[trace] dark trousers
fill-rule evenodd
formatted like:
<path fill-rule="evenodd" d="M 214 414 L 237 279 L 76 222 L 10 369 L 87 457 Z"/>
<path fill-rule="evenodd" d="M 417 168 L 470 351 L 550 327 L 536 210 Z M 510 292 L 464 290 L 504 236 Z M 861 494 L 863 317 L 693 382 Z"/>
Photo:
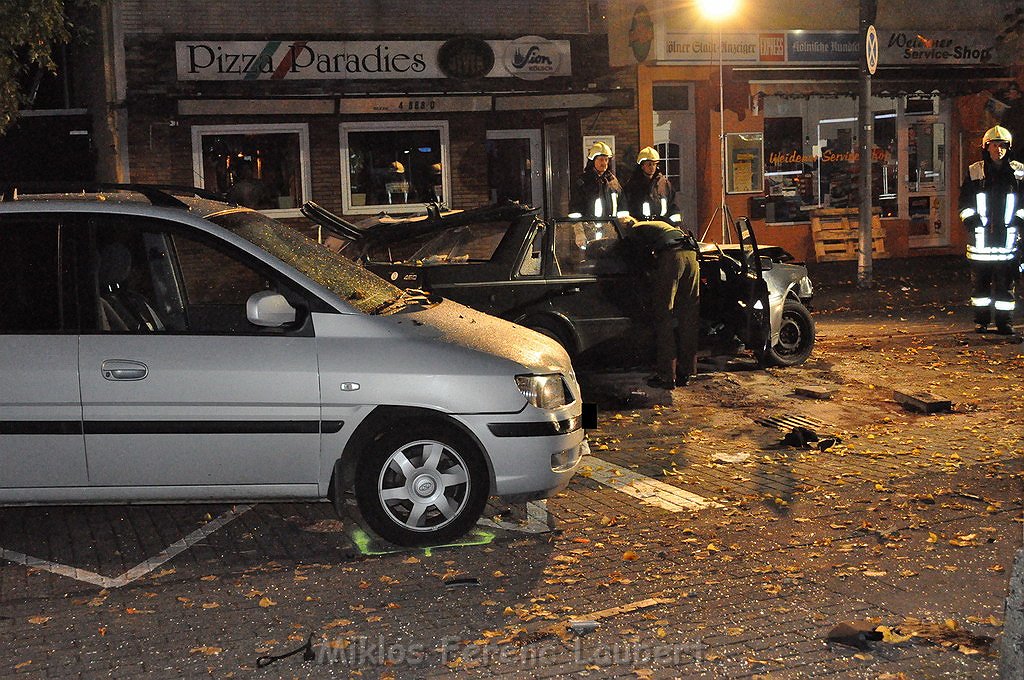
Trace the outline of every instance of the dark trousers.
<path fill-rule="evenodd" d="M 1016 262 L 987 262 L 971 261 L 973 285 L 972 303 L 974 307 L 975 321 L 978 325 L 987 325 L 992 322 L 999 326 L 1007 326 L 1011 324 L 1013 316 L 1013 309 L 997 309 L 997 303 L 1001 303 L 1005 307 L 1015 302 L 1015 285 L 1018 272 Z M 988 304 L 978 304 L 988 298 Z"/>
<path fill-rule="evenodd" d="M 660 252 L 657 256 L 652 283 L 652 300 L 656 331 L 656 371 L 659 377 L 666 382 L 675 380 L 676 376 L 688 376 L 695 372 L 699 333 L 699 268 L 696 251 L 671 249 Z"/>

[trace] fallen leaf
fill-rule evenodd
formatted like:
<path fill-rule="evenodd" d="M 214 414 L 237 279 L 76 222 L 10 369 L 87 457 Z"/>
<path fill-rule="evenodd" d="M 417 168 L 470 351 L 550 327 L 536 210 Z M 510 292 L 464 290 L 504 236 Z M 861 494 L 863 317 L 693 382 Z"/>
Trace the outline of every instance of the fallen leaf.
<path fill-rule="evenodd" d="M 201 605 L 203 609 L 212 609 L 220 607 L 219 603 L 215 602 L 206 602 Z"/>
<path fill-rule="evenodd" d="M 259 600 L 259 606 L 265 608 L 273 606 L 278 604 L 269 597 L 264 597 Z"/>
<path fill-rule="evenodd" d="M 730 636 L 737 636 L 743 633 L 744 629 L 743 627 L 731 627 L 726 629 L 726 634 Z"/>
<path fill-rule="evenodd" d="M 28 623 L 37 625 L 45 623 L 52 618 L 48 616 L 34 616 L 28 618 Z"/>
<path fill-rule="evenodd" d="M 626 561 L 631 561 L 638 560 L 639 556 L 634 551 L 628 550 L 622 554 L 622 559 Z"/>
<path fill-rule="evenodd" d="M 26 660 L 28 661 L 20 662 L 13 667 L 17 670 L 24 668 L 32 664 L 32 660 Z"/>
<path fill-rule="evenodd" d="M 913 637 L 912 635 L 899 633 L 898 629 L 894 629 L 888 626 L 879 625 L 875 629 L 876 631 L 882 633 L 883 636 L 882 641 L 887 643 L 896 644 L 908 641 Z"/>
<path fill-rule="evenodd" d="M 204 646 L 200 647 L 190 648 L 190 653 L 197 654 L 203 654 L 209 656 L 218 655 L 223 652 L 223 648 L 211 646 Z"/>
<path fill-rule="evenodd" d="M 132 607 L 127 607 L 125 610 L 126 613 L 130 615 L 147 614 L 155 613 L 155 610 L 142 610 Z"/>

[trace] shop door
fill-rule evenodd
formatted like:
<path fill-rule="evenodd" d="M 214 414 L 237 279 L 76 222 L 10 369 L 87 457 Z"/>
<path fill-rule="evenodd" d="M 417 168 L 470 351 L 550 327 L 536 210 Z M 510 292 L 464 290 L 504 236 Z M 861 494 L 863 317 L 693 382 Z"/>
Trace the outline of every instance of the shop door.
<path fill-rule="evenodd" d="M 545 217 L 550 218 L 564 217 L 568 213 L 570 186 L 574 174 L 582 171 L 582 167 L 574 164 L 572 172 L 570 169 L 567 118 L 559 115 L 545 120 L 543 132 L 544 136 L 544 180 L 546 203 Z"/>
<path fill-rule="evenodd" d="M 677 204 L 681 211 L 684 225 L 696 233 L 702 233 L 705 226 L 696 224 L 697 213 L 695 171 L 695 117 L 692 104 L 692 84 L 659 84 L 652 87 L 653 103 L 653 122 L 654 146 L 661 158 L 660 167 L 677 191 Z"/>
<path fill-rule="evenodd" d="M 539 130 L 492 130 L 487 132 L 488 174 L 489 192 L 491 203 L 507 200 L 515 201 L 535 207 L 543 208 L 543 185 L 541 173 L 541 134 Z"/>
<path fill-rule="evenodd" d="M 907 165 L 906 186 L 908 201 L 909 233 L 909 248 L 943 246 L 949 244 L 949 229 L 946 206 L 947 196 L 948 166 L 946 135 L 948 127 L 940 116 L 908 117 L 907 133 Z"/>

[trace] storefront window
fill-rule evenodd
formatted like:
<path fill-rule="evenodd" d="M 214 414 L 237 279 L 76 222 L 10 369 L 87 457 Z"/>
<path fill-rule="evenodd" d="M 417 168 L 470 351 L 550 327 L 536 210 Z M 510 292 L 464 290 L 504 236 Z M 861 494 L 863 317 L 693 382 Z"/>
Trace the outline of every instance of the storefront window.
<path fill-rule="evenodd" d="M 448 141 L 447 121 L 371 123 L 343 123 L 340 130 L 343 185 L 343 209 L 345 213 L 414 212 L 428 202 L 444 202 L 445 170 Z"/>
<path fill-rule="evenodd" d="M 767 221 L 776 223 L 807 221 L 813 208 L 855 208 L 859 206 L 859 152 L 857 134 L 856 101 L 847 99 L 825 99 L 796 102 L 781 99 L 774 102 L 770 114 L 797 113 L 801 115 L 769 115 L 765 121 L 765 209 Z M 898 144 L 896 107 L 892 100 L 877 98 L 872 101 L 874 109 L 872 163 L 872 205 L 880 209 L 882 217 L 895 217 L 898 213 Z"/>
<path fill-rule="evenodd" d="M 299 215 L 298 209 L 309 196 L 309 154 L 308 131 L 305 125 L 268 124 L 248 126 L 194 126 L 192 130 L 194 170 L 202 187 L 225 194 L 238 204 L 278 216 Z"/>

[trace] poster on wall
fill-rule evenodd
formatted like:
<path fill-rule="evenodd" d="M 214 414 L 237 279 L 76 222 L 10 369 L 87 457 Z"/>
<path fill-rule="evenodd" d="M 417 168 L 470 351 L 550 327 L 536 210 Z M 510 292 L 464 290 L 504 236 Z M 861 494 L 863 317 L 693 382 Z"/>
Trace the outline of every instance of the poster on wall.
<path fill-rule="evenodd" d="M 763 189 L 763 133 L 730 133 L 726 135 L 727 168 L 726 187 L 727 193 L 760 193 Z"/>

